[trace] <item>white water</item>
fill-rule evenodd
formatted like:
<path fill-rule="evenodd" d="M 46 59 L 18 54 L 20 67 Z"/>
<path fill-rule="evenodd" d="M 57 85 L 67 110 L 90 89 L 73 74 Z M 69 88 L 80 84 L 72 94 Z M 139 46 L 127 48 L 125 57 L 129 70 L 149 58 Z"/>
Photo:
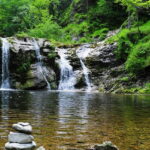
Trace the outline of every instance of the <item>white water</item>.
<path fill-rule="evenodd" d="M 1 86 L 1 90 L 4 89 L 2 90 L 9 89 L 10 89 L 9 74 L 9 53 L 10 45 L 6 38 L 1 38 L 2 42 L 2 79 Z"/>
<path fill-rule="evenodd" d="M 86 86 L 87 84 L 87 89 L 85 90 L 90 91 L 91 91 L 91 82 L 89 76 L 89 70 L 84 63 L 85 58 L 87 57 L 91 50 L 90 48 L 89 48 L 85 45 L 83 45 L 83 46 L 79 48 L 76 52 L 77 55 L 80 60 L 81 66 L 82 67 L 85 80 Z"/>
<path fill-rule="evenodd" d="M 51 88 L 49 83 L 46 77 L 45 72 L 43 69 L 42 61 L 42 57 L 40 53 L 40 48 L 36 40 L 33 40 L 33 43 L 35 48 L 36 56 L 38 61 L 37 64 L 37 68 L 38 70 L 42 75 L 44 79 L 47 84 L 47 89 L 49 89 L 50 91 Z"/>
<path fill-rule="evenodd" d="M 61 71 L 61 76 L 58 89 L 61 90 L 73 90 L 74 88 L 75 83 L 76 85 L 76 79 L 74 74 L 73 69 L 69 62 L 69 60 L 67 60 L 67 55 L 65 54 L 67 50 L 65 49 L 58 49 L 58 53 L 60 57 L 60 59 L 58 63 Z"/>

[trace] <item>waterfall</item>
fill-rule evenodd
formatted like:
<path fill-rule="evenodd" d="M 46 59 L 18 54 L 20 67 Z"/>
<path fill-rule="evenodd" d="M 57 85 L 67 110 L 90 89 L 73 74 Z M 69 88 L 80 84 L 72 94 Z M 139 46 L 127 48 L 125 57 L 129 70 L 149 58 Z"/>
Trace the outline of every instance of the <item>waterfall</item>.
<path fill-rule="evenodd" d="M 33 43 L 33 44 L 35 48 L 36 56 L 38 61 L 37 64 L 37 68 L 38 70 L 42 75 L 44 79 L 47 84 L 47 89 L 49 89 L 50 91 L 51 88 L 49 83 L 45 74 L 45 70 L 44 72 L 43 67 L 42 57 L 40 52 L 40 48 L 36 40 L 34 38 Z"/>
<path fill-rule="evenodd" d="M 2 76 L 1 89 L 9 89 L 10 88 L 9 77 L 9 53 L 10 45 L 6 38 L 1 38 L 2 42 Z"/>
<path fill-rule="evenodd" d="M 79 48 L 76 52 L 77 55 L 80 60 L 81 66 L 82 67 L 85 80 L 86 86 L 87 84 L 87 89 L 85 90 L 90 91 L 91 91 L 91 82 L 89 78 L 89 70 L 84 63 L 85 58 L 86 58 L 91 50 L 91 49 L 87 47 L 90 45 L 83 45 L 83 46 Z"/>
<path fill-rule="evenodd" d="M 67 56 L 66 54 L 67 50 L 65 49 L 58 49 L 58 53 L 60 57 L 60 59 L 58 63 L 61 71 L 61 76 L 58 89 L 61 90 L 73 90 L 74 88 L 75 83 L 76 85 L 76 79 L 74 73 L 73 68 L 70 64 L 68 59 L 67 61 Z"/>

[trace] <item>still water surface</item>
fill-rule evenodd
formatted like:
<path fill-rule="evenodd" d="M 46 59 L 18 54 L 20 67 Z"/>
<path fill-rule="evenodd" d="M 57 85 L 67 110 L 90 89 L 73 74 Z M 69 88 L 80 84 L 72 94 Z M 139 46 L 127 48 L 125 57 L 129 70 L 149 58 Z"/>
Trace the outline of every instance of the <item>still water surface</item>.
<path fill-rule="evenodd" d="M 18 91 L 0 91 L 0 149 L 2 150 L 6 141 L 9 131 L 12 131 L 11 126 L 14 123 L 22 121 L 31 123 L 33 127 L 33 134 L 38 145 L 38 146 L 42 145 L 48 150 L 82 150 L 88 148 L 92 145 L 97 143 L 101 143 L 104 141 L 111 141 L 115 144 L 122 150 L 150 150 L 150 96 L 146 95 L 118 95 L 104 94 L 92 93 L 70 92 L 56 92 L 38 91 L 34 92 Z"/>

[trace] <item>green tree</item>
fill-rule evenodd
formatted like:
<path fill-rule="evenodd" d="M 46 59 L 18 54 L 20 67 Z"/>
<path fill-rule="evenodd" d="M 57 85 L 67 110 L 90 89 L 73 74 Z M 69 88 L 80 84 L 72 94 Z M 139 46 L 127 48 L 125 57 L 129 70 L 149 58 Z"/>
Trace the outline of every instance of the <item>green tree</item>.
<path fill-rule="evenodd" d="M 116 2 L 121 3 L 121 5 L 125 6 L 126 8 L 127 6 L 128 15 L 129 13 L 128 22 L 128 28 L 130 28 L 132 23 L 131 20 L 131 16 L 135 16 L 134 17 L 138 23 L 139 19 L 138 21 L 139 16 L 139 12 L 144 10 L 147 9 L 145 10 L 149 9 L 150 5 L 150 0 L 116 0 Z"/>
<path fill-rule="evenodd" d="M 17 31 L 22 31 L 24 29 L 28 28 L 28 23 L 25 16 L 29 13 L 29 1 L 31 0 L 18 0 L 20 1 L 12 0 L 1 0 L 0 3 L 0 36 L 5 36 L 3 35 L 10 36 L 16 32 Z"/>
<path fill-rule="evenodd" d="M 150 6 L 150 0 L 116 0 L 116 2 L 120 2 L 122 5 L 126 6 L 129 11 L 131 10 L 134 11 L 137 9 L 144 8 L 149 8 Z"/>

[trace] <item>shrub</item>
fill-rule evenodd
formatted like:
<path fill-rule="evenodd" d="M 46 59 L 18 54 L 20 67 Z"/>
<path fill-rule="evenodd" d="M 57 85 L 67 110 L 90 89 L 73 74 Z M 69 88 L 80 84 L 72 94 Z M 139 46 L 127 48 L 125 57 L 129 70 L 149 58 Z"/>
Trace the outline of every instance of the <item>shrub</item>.
<path fill-rule="evenodd" d="M 135 47 L 134 45 L 133 49 L 130 54 L 126 62 L 126 68 L 128 71 L 137 73 L 138 72 L 149 66 L 150 66 L 150 40 L 147 41 L 146 42 L 144 38 L 142 41 L 141 39 L 141 43 L 140 41 Z"/>
<path fill-rule="evenodd" d="M 56 40 L 60 40 L 62 36 L 62 34 L 61 27 L 56 23 L 50 20 L 46 20 L 43 24 L 43 21 L 42 23 L 37 25 L 34 29 L 29 30 L 28 35 L 33 37 L 42 38 L 52 39 Z"/>
<path fill-rule="evenodd" d="M 118 43 L 118 47 L 115 52 L 117 59 L 123 61 L 121 62 L 125 62 L 125 67 L 128 72 L 135 73 L 137 74 L 138 72 L 143 70 L 147 67 L 150 66 L 150 21 L 147 22 L 139 27 L 139 29 L 136 27 L 129 29 L 125 29 L 121 30 L 118 34 L 110 38 L 107 42 L 111 43 L 117 41 Z"/>
<path fill-rule="evenodd" d="M 101 40 L 105 39 L 107 33 L 109 29 L 107 28 L 101 28 L 103 29 L 96 30 L 92 35 L 93 38 L 99 38 L 97 39 Z"/>

